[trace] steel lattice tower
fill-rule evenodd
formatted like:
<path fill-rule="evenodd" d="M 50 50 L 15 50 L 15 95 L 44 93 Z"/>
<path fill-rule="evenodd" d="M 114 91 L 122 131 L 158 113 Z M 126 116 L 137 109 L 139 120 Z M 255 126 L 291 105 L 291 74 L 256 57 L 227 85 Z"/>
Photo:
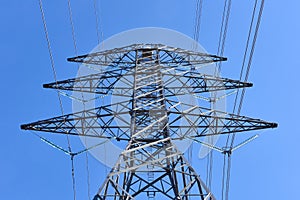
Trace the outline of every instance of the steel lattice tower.
<path fill-rule="evenodd" d="M 224 78 L 216 77 L 198 72 L 197 68 L 210 63 L 225 61 L 226 58 L 158 44 L 136 44 L 124 47 L 70 58 L 67 61 L 89 64 L 96 66 L 107 66 L 103 72 L 77 78 L 60 81 L 43 85 L 47 88 L 76 91 L 104 95 L 112 95 L 126 97 L 124 101 L 105 105 L 99 107 L 61 116 L 22 125 L 21 129 L 113 139 L 117 141 L 128 141 L 128 144 L 95 196 L 93 200 L 116 199 L 126 200 L 147 198 L 152 199 L 199 199 L 206 200 L 215 198 L 173 142 L 174 140 L 193 139 L 205 136 L 234 133 L 276 127 L 277 123 L 272 123 L 261 120 L 214 110 L 179 101 L 174 96 L 190 94 L 196 94 L 247 87 L 251 88 L 252 84 Z M 126 84 L 121 85 L 117 84 L 122 79 L 126 80 Z M 116 125 L 115 120 L 123 120 L 122 125 Z M 184 120 L 188 123 L 181 124 L 180 120 Z"/>

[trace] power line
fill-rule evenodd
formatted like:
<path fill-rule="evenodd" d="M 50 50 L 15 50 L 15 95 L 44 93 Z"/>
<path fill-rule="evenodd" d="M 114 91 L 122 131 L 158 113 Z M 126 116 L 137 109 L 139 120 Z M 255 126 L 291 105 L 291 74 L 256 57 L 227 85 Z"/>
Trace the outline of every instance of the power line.
<path fill-rule="evenodd" d="M 203 4 L 203 0 L 197 0 L 196 7 L 196 12 L 194 29 L 194 33 L 193 38 L 195 42 L 193 43 L 193 50 L 196 50 L 196 46 L 197 47 L 195 43 L 196 41 L 198 44 L 199 40 L 200 30 L 202 11 Z M 211 188 L 212 181 L 212 177 L 213 173 L 212 174 L 213 160 L 213 152 L 211 151 L 208 155 L 207 159 L 206 174 L 207 174 L 206 179 L 206 185 L 209 187 L 207 188 Z M 189 149 L 189 160 L 192 160 L 192 144 L 191 147 Z"/>
<path fill-rule="evenodd" d="M 259 0 L 255 0 L 255 3 L 253 8 L 251 20 L 250 27 L 248 33 L 248 35 L 245 49 L 243 59 L 242 65 L 240 73 L 239 80 L 240 81 L 242 80 L 243 72 L 244 72 L 244 68 L 246 61 L 248 49 L 250 44 L 250 40 L 252 32 L 253 25 L 255 17 L 256 12 L 257 2 Z M 234 102 L 233 113 L 235 113 L 236 106 L 238 98 L 239 92 L 241 90 L 237 89 L 237 91 Z M 227 148 L 230 139 L 230 135 L 227 136 L 226 146 Z"/>
<path fill-rule="evenodd" d="M 194 40 L 192 44 L 192 48 L 195 52 L 197 50 L 197 46 L 199 41 L 200 27 L 201 22 L 202 8 L 203 0 L 197 0 L 196 3 L 196 8 L 194 26 L 193 40 Z M 192 157 L 193 149 L 193 142 L 192 142 L 188 149 L 188 160 L 190 164 L 192 164 L 192 160 L 193 156 Z M 193 66 L 192 69 L 193 70 L 194 70 Z"/>
<path fill-rule="evenodd" d="M 72 9 L 70 0 L 68 0 L 68 5 L 69 17 L 72 33 L 73 44 L 76 56 L 78 55 L 76 38 L 75 33 L 75 31 L 73 19 Z M 101 35 L 103 38 L 103 33 L 101 29 L 99 32 L 99 21 L 100 23 L 99 15 L 97 7 L 98 7 L 97 2 L 97 0 L 93 0 L 93 4 L 95 19 L 96 26 L 97 40 L 97 41 L 99 45 L 101 41 Z M 88 153 L 87 151 L 85 152 L 86 164 L 87 177 L 88 193 L 88 198 L 91 199 L 90 192 L 90 173 L 89 166 Z M 82 101 L 84 107 L 84 111 L 86 107 L 85 105 L 85 101 L 84 98 L 83 93 L 81 93 Z M 84 127 L 83 125 L 82 131 L 85 132 Z M 87 146 L 86 141 L 85 139 L 85 146 Z M 79 73 L 79 65 L 77 65 Z"/>
<path fill-rule="evenodd" d="M 254 37 L 253 37 L 251 49 L 248 61 L 245 77 L 244 82 L 248 81 L 249 74 L 252 62 L 254 52 L 258 34 L 259 29 L 264 6 L 264 0 L 262 0 L 261 3 L 259 12 L 255 28 Z M 255 2 L 250 25 L 245 51 L 243 60 L 242 67 L 240 74 L 240 81 L 241 81 L 243 73 L 246 57 L 248 50 L 248 49 L 250 38 L 252 31 L 253 24 L 256 12 L 257 2 L 257 0 Z M 228 155 L 226 181 L 226 185 L 225 196 L 226 200 L 228 200 L 229 195 L 230 183 L 231 160 L 231 157 L 229 153 Z M 243 103 L 245 92 L 245 88 L 243 88 L 237 113 L 238 115 L 240 114 Z M 230 151 L 233 147 L 233 146 L 235 138 L 235 133 L 233 133 L 231 138 Z M 234 105 L 233 112 L 234 113 L 236 107 L 238 94 L 237 92 L 235 99 Z M 229 136 L 228 134 L 226 145 L 226 147 L 228 146 Z M 224 187 L 224 179 L 223 177 L 222 188 L 225 188 Z M 223 193 L 223 189 L 222 190 L 222 195 Z M 222 175 L 225 176 L 225 174 Z"/>
<path fill-rule="evenodd" d="M 77 54 L 77 46 L 75 36 L 75 34 L 73 20 L 72 13 L 71 4 L 70 0 L 68 0 L 68 4 L 69 18 L 71 26 L 72 34 L 73 43 L 75 52 L 76 56 Z M 74 168 L 74 159 L 73 157 L 75 156 L 71 156 L 72 173 L 73 192 L 74 194 L 74 200 L 76 200 L 76 182 Z M 69 142 L 68 146 L 69 144 L 70 152 L 71 150 L 71 146 Z"/>
<path fill-rule="evenodd" d="M 86 164 L 87 178 L 88 192 L 88 199 L 90 200 L 91 199 L 90 188 L 90 175 L 89 164 L 88 153 L 86 150 L 85 155 Z M 85 144 L 86 146 L 86 142 L 85 140 Z"/>
<path fill-rule="evenodd" d="M 257 4 L 258 0 L 255 0 L 255 2 L 252 14 L 250 26 L 248 33 L 248 34 L 245 50 L 243 58 L 242 67 L 240 73 L 239 79 L 241 82 L 243 74 L 244 70 L 244 67 L 246 62 L 247 54 L 249 46 L 252 30 L 255 17 Z M 233 113 L 235 113 L 236 106 L 239 93 L 239 91 L 241 90 L 237 89 L 237 92 L 235 96 L 234 104 Z"/>
<path fill-rule="evenodd" d="M 226 154 L 224 154 L 223 161 L 222 177 L 222 185 L 221 190 L 222 188 L 222 194 L 221 192 L 222 196 L 222 200 L 224 200 L 225 186 L 225 180 L 226 176 L 225 178 L 226 168 Z"/>
<path fill-rule="evenodd" d="M 255 30 L 254 38 L 252 44 L 251 50 L 248 63 L 247 69 L 245 77 L 245 83 L 248 79 L 250 70 L 252 62 L 254 52 L 257 39 L 259 29 L 262 15 L 264 6 L 264 0 L 262 0 L 259 13 L 257 22 Z M 243 88 L 241 98 L 238 110 L 238 115 L 241 111 L 241 109 L 243 102 L 245 92 L 245 88 L 244 90 Z"/>
<path fill-rule="evenodd" d="M 227 177 L 226 182 L 226 189 L 225 196 L 225 200 L 228 200 L 229 199 L 229 195 L 230 181 L 231 164 L 231 156 L 229 153 L 227 156 L 227 172 L 226 179 Z"/>
<path fill-rule="evenodd" d="M 103 38 L 103 35 L 102 28 L 99 32 L 100 27 L 99 25 L 100 19 L 99 17 L 97 0 L 93 0 L 93 4 L 95 19 L 96 27 L 97 41 L 99 45 L 101 41 L 101 35 Z M 72 36 L 73 44 L 76 56 L 78 55 L 77 45 L 75 31 L 73 19 L 73 15 L 72 11 L 71 2 L 72 1 L 68 0 L 68 4 L 69 18 L 70 23 L 72 32 Z M 87 150 L 85 153 L 86 163 L 87 178 L 88 192 L 88 198 L 91 199 L 90 194 L 90 178 L 88 154 Z M 84 101 L 82 101 L 85 111 L 85 103 L 83 93 L 81 93 L 82 99 Z M 83 134 L 85 131 L 83 126 L 83 128 Z M 78 69 L 79 72 L 79 65 L 77 65 Z M 86 140 L 85 142 L 85 146 L 87 146 L 86 144 Z"/>
<path fill-rule="evenodd" d="M 45 35 L 47 43 L 47 46 L 49 54 L 51 65 L 52 70 L 54 79 L 57 84 L 57 76 L 55 68 L 54 60 L 50 42 L 48 30 L 47 28 L 45 16 L 43 6 L 42 0 L 39 0 L 39 6 L 41 14 L 43 25 Z M 63 116 L 63 113 L 64 115 L 63 108 L 61 97 L 58 89 L 57 91 L 56 89 L 59 101 L 60 108 Z"/>
<path fill-rule="evenodd" d="M 70 0 L 68 0 L 68 5 L 69 19 L 71 27 L 72 35 L 73 44 L 75 52 L 75 56 L 76 55 L 78 54 L 77 47 L 76 39 L 75 34 L 73 19 L 71 4 Z"/>
<path fill-rule="evenodd" d="M 208 186 L 211 190 L 212 181 L 213 173 L 213 152 L 212 150 L 209 154 L 209 169 L 208 178 L 209 176 L 208 181 Z"/>
<path fill-rule="evenodd" d="M 99 25 L 99 16 L 97 6 L 98 8 L 97 0 L 93 0 L 94 13 L 95 17 L 96 21 L 95 19 L 96 26 L 97 40 L 97 41 L 99 45 L 101 40 L 100 40 Z"/>
<path fill-rule="evenodd" d="M 229 20 L 231 11 L 231 0 L 227 0 L 224 2 L 223 13 L 222 12 L 221 26 L 219 36 L 218 47 L 217 51 L 217 55 L 218 55 L 222 56 L 224 53 L 226 41 L 227 33 L 229 24 Z M 225 160 L 225 156 L 224 158 L 223 170 L 222 187 L 222 199 L 223 199 L 225 176 L 225 168 L 226 163 Z M 221 70 L 221 62 L 219 62 L 215 70 L 214 75 L 217 76 L 218 76 Z M 210 172 L 210 178 L 212 178 L 212 172 Z M 212 171 L 212 166 L 210 166 L 210 170 Z M 212 161 L 208 164 L 212 165 Z M 209 156 L 212 157 L 212 155 Z M 211 160 L 213 159 L 211 158 L 210 158 Z"/>
<path fill-rule="evenodd" d="M 200 29 L 201 22 L 202 10 L 203 4 L 203 0 L 197 0 L 196 7 L 195 23 L 194 28 L 194 32 L 193 39 L 197 42 L 199 41 Z M 194 49 L 196 47 L 195 45 Z"/>
<path fill-rule="evenodd" d="M 227 35 L 227 32 L 228 28 L 229 20 L 231 9 L 231 0 L 226 0 L 224 4 L 222 18 L 221 27 L 220 31 L 219 38 L 218 46 L 217 55 L 222 56 L 224 52 L 226 39 Z M 218 73 L 219 73 L 221 69 L 221 63 L 218 63 L 218 71 L 215 72 Z"/>
<path fill-rule="evenodd" d="M 202 12 L 203 2 L 203 0 L 197 0 L 196 5 L 195 26 L 194 24 L 194 33 L 193 37 L 194 41 L 193 46 L 193 50 L 196 50 L 197 44 L 199 41 L 200 29 Z M 211 188 L 212 172 L 213 161 L 213 157 L 212 153 L 214 152 L 210 152 L 208 155 L 207 159 L 206 172 L 207 176 L 206 177 L 206 185 L 209 187 L 207 188 Z M 192 145 L 189 149 L 189 160 L 192 160 Z"/>
<path fill-rule="evenodd" d="M 247 82 L 248 80 L 250 70 L 252 62 L 253 56 L 255 49 L 257 38 L 259 30 L 261 20 L 263 12 L 264 6 L 264 0 L 262 0 L 261 3 L 259 12 L 255 28 L 254 36 L 253 39 L 250 53 L 247 66 L 244 82 Z M 240 114 L 243 103 L 245 93 L 245 89 L 243 87 L 242 93 L 240 99 L 240 101 L 237 113 L 238 115 Z M 231 143 L 230 147 L 232 148 L 234 142 L 235 136 L 235 134 L 233 134 Z M 256 7 L 256 4 L 255 5 Z"/>
<path fill-rule="evenodd" d="M 47 27 L 44 10 L 42 0 L 39 0 L 39 6 L 43 23 L 44 30 L 46 38 L 49 55 L 50 56 L 51 66 L 52 69 L 55 82 L 57 83 L 57 76 L 55 68 L 54 60 L 50 42 L 49 35 L 47 28 Z M 74 196 L 74 200 L 76 200 L 76 191 L 75 182 L 74 167 L 74 163 L 73 156 L 71 156 L 71 162 L 72 178 L 73 192 Z M 58 95 L 59 102 L 60 108 L 62 115 L 64 115 L 63 105 L 59 91 L 60 90 L 56 90 Z M 68 148 L 69 152 L 73 152 L 72 151 L 70 143 L 69 136 L 67 135 Z"/>
<path fill-rule="evenodd" d="M 73 19 L 73 15 L 72 11 L 71 2 L 72 1 L 68 0 L 68 6 L 69 16 L 70 26 L 71 24 L 72 37 L 75 54 L 77 56 L 78 54 L 76 38 L 74 24 Z M 89 152 L 85 151 L 86 168 L 87 174 L 87 179 L 88 195 L 88 199 L 91 199 L 90 192 L 90 175 L 89 166 L 88 153 Z M 83 94 L 81 92 L 82 101 L 84 108 L 85 111 L 85 103 Z M 73 171 L 72 172 L 72 179 L 74 184 L 72 185 L 75 185 L 75 177 Z M 82 126 L 82 131 L 84 135 L 85 130 L 84 127 L 84 123 Z M 79 72 L 79 65 L 77 65 L 77 68 Z M 96 7 L 95 2 L 94 0 L 94 7 Z M 73 159 L 72 162 L 72 167 L 74 166 L 73 163 Z M 98 37 L 98 42 L 99 40 L 99 35 L 97 35 Z M 85 141 L 85 147 L 86 145 L 86 139 Z M 96 20 L 97 22 L 97 19 Z"/>

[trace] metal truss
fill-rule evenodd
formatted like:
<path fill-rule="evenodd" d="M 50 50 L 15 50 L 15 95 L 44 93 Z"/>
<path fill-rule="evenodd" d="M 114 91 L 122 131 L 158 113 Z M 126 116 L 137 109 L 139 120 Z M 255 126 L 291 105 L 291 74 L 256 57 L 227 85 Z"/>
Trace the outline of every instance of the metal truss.
<path fill-rule="evenodd" d="M 129 71 L 126 74 L 122 73 L 124 70 L 123 68 L 119 73 L 115 71 L 106 71 L 105 74 L 101 73 L 94 74 L 73 79 L 69 79 L 61 81 L 51 83 L 42 85 L 45 88 L 50 88 L 54 89 L 75 91 L 91 93 L 105 95 L 113 94 L 114 95 L 131 97 L 133 88 L 133 81 L 129 78 L 134 76 L 134 73 Z M 235 89 L 245 87 L 252 87 L 252 83 L 246 83 L 235 80 L 224 78 L 218 78 L 213 76 L 200 73 L 196 72 L 185 71 L 182 73 L 178 73 L 162 72 L 163 79 L 169 80 L 164 84 L 165 93 L 165 97 L 177 95 L 194 94 L 217 91 Z M 124 86 L 114 86 L 120 79 L 124 82 Z M 144 83 L 150 85 L 156 82 Z M 160 66 L 161 70 L 164 70 L 164 66 Z"/>
<path fill-rule="evenodd" d="M 137 107 L 138 112 L 136 117 L 142 121 L 144 117 L 150 122 L 145 127 L 149 128 L 138 133 L 144 134 L 164 117 L 158 116 L 158 112 L 166 112 L 169 120 L 166 125 L 169 127 L 170 137 L 175 140 L 187 138 L 193 138 L 214 135 L 241 132 L 271 128 L 275 128 L 278 124 L 257 119 L 209 109 L 202 107 L 169 100 L 166 101 L 167 110 L 155 109 L 153 103 L 146 100 L 141 103 L 149 108 L 147 110 L 142 107 Z M 65 134 L 86 136 L 122 140 L 130 140 L 130 129 L 131 125 L 129 120 L 131 111 L 131 101 L 125 101 L 116 103 L 111 105 L 107 105 L 79 112 L 22 125 L 21 129 Z M 120 120 L 125 123 L 121 126 L 116 124 L 114 120 Z M 161 130 L 155 130 L 151 129 L 150 132 L 154 133 L 159 135 Z M 214 132 L 211 130 L 217 130 Z"/>
<path fill-rule="evenodd" d="M 172 143 L 170 138 L 166 138 L 159 141 L 148 143 L 130 143 L 126 149 L 120 156 L 118 161 L 113 169 L 112 169 L 103 185 L 100 188 L 98 193 L 93 200 L 112 199 L 135 199 L 138 197 L 143 198 L 170 199 L 215 199 L 208 189 L 194 170 L 188 163 Z M 151 177 L 149 179 L 149 173 L 153 173 Z"/>
<path fill-rule="evenodd" d="M 156 51 L 160 58 L 160 64 L 166 64 L 172 66 L 180 64 L 182 66 L 192 66 L 201 65 L 209 63 L 223 61 L 228 59 L 221 57 L 204 53 L 196 52 L 191 51 L 179 48 L 170 47 L 160 44 L 134 44 L 132 45 L 120 48 L 117 48 L 101 52 L 92 53 L 84 55 L 71 58 L 68 58 L 68 61 L 84 63 L 89 64 L 93 64 L 99 66 L 108 66 L 112 67 L 119 66 L 134 66 L 136 63 L 136 56 L 146 58 L 150 56 L 151 52 Z"/>
<path fill-rule="evenodd" d="M 124 200 L 137 199 L 159 199 L 188 200 L 192 199 L 211 200 L 216 199 L 202 181 L 190 164 L 185 160 L 183 155 L 171 141 L 189 139 L 193 140 L 199 137 L 233 133 L 277 127 L 277 124 L 253 118 L 228 113 L 210 109 L 180 101 L 173 97 L 190 94 L 196 94 L 247 87 L 251 88 L 252 84 L 200 73 L 198 69 L 209 64 L 226 60 L 226 58 L 167 46 L 159 44 L 136 44 L 128 46 L 67 59 L 73 62 L 79 62 L 100 72 L 86 76 L 60 81 L 54 83 L 44 84 L 45 88 L 107 95 L 124 96 L 126 100 L 66 115 L 56 117 L 27 124 L 21 125 L 21 129 L 111 139 L 128 142 L 126 149 L 122 152 L 117 163 L 111 171 L 93 200 L 116 199 Z"/>

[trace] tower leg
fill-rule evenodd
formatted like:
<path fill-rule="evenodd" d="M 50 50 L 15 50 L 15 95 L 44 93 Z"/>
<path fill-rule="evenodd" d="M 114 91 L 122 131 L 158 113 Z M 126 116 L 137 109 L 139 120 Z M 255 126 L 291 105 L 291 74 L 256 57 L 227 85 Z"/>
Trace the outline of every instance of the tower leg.
<path fill-rule="evenodd" d="M 171 143 L 170 138 L 159 140 L 148 144 L 136 143 L 130 143 L 128 147 L 121 154 L 118 161 L 107 177 L 104 183 L 95 197 L 94 200 L 120 200 L 143 199 L 151 198 L 159 199 L 188 200 L 192 199 L 211 200 L 215 199 L 193 168 L 192 168 L 183 156 L 183 154 L 176 149 L 175 145 Z M 149 178 L 149 172 L 152 172 L 153 177 Z M 152 169 L 149 169 L 149 165 L 151 165 Z"/>

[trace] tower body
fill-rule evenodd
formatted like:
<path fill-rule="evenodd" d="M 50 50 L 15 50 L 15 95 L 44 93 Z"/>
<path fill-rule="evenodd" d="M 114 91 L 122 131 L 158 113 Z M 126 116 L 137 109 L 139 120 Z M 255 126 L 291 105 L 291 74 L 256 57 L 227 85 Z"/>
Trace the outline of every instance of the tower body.
<path fill-rule="evenodd" d="M 170 63 L 162 64 L 160 58 L 165 52 L 158 48 L 151 48 L 144 46 L 143 48 L 135 49 L 135 64 L 129 73 L 132 73 L 133 84 L 130 113 L 130 139 L 126 148 L 121 154 L 117 163 L 107 177 L 94 200 L 115 199 L 215 199 L 194 170 L 185 159 L 183 155 L 172 142 L 169 127 L 168 103 L 165 94 L 164 80 L 169 80 L 164 78 L 165 71 L 171 68 Z"/>
<path fill-rule="evenodd" d="M 227 60 L 225 58 L 201 52 L 197 52 L 168 46 L 160 44 L 135 44 L 128 46 L 70 58 L 67 61 L 82 63 L 103 69 L 102 72 L 65 80 L 44 84 L 45 88 L 83 93 L 91 93 L 102 96 L 114 96 L 119 97 L 119 101 L 65 115 L 21 125 L 21 129 L 80 136 L 101 138 L 107 140 L 123 141 L 127 142 L 125 148 L 119 156 L 117 161 L 95 196 L 93 200 L 134 200 L 157 199 L 189 200 L 194 199 L 211 200 L 215 198 L 175 144 L 178 141 L 188 140 L 197 141 L 202 137 L 226 134 L 277 127 L 276 123 L 267 122 L 259 119 L 227 113 L 180 100 L 178 97 L 186 95 L 196 95 L 224 90 L 229 90 L 252 86 L 252 84 L 226 78 L 216 77 L 201 73 L 198 69 L 206 65 Z"/>

